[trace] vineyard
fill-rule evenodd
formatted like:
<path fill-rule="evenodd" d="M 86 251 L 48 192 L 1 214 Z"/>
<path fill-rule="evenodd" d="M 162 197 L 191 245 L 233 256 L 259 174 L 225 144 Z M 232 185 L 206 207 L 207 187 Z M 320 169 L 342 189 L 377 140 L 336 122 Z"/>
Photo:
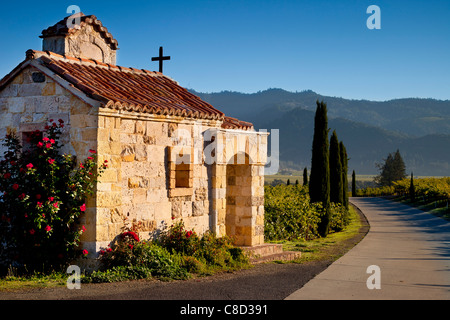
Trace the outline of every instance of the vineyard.
<path fill-rule="evenodd" d="M 270 241 L 273 240 L 310 240 L 318 237 L 318 225 L 324 212 L 321 204 L 317 203 L 311 203 L 310 200 L 307 186 L 295 185 L 287 185 L 282 184 L 275 186 L 265 186 L 265 239 Z M 348 223 L 348 212 L 343 206 L 332 203 L 331 208 L 330 231 L 333 232 L 341 231 Z"/>
<path fill-rule="evenodd" d="M 450 214 L 449 206 L 450 198 L 450 177 L 446 177 L 442 178 L 422 178 L 413 180 L 414 189 L 414 194 L 411 194 L 411 180 L 408 178 L 395 182 L 394 182 L 393 186 L 388 186 L 376 188 L 368 188 L 357 190 L 357 196 L 367 197 L 390 196 L 401 201 L 407 201 L 417 206 L 422 207 L 425 209 L 439 209 L 438 212 L 445 216 Z"/>

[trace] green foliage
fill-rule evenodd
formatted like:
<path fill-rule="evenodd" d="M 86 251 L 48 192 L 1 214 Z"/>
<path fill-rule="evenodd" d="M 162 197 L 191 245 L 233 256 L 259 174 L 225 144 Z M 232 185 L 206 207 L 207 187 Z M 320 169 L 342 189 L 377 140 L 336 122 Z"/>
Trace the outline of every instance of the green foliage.
<path fill-rule="evenodd" d="M 308 192 L 308 187 L 302 186 L 293 186 L 279 185 L 274 187 L 270 186 L 265 186 L 265 239 L 269 241 L 280 240 L 295 240 L 299 239 L 306 240 L 310 240 L 320 236 L 318 230 L 319 224 L 324 213 L 324 209 L 320 203 L 311 203 Z M 347 211 L 343 206 L 332 204 L 330 207 L 330 231 L 340 231 L 348 222 L 346 217 Z"/>
<path fill-rule="evenodd" d="M 217 238 L 213 232 L 207 232 L 200 237 L 193 231 L 185 229 L 182 219 L 170 226 L 156 241 L 141 241 L 136 233 L 129 231 L 123 233 L 105 250 L 101 251 L 101 269 L 83 278 L 85 282 L 109 282 L 136 279 L 154 278 L 161 279 L 188 279 L 191 273 L 200 274 L 209 274 L 215 271 L 226 270 L 234 270 L 248 266 L 248 259 L 241 248 L 234 247 L 231 238 L 225 237 Z"/>
<path fill-rule="evenodd" d="M 43 266 L 50 269 L 64 264 L 82 253 L 77 248 L 81 234 L 85 231 L 85 227 L 77 224 L 79 215 L 86 210 L 86 198 L 92 194 L 98 177 L 103 171 L 106 165 L 97 168 L 97 157 L 95 151 L 91 149 L 91 156 L 77 166 L 77 159 L 70 155 L 60 153 L 59 139 L 64 125 L 61 119 L 58 124 L 52 120 L 50 124 L 46 126 L 44 131 L 36 131 L 29 135 L 26 149 L 21 145 L 18 138 L 12 134 L 6 136 L 4 144 L 6 151 L 3 159 L 0 163 L 0 185 L 2 209 L 0 224 L 0 258 L 2 264 L 7 266 L 11 264 L 32 270 L 38 267 L 41 271 Z"/>
<path fill-rule="evenodd" d="M 340 204 L 331 203 L 331 207 L 330 230 L 337 232 L 342 231 L 348 224 L 350 220 L 349 219 L 349 211 L 344 205 Z"/>
<path fill-rule="evenodd" d="M 413 183 L 415 198 L 418 201 L 424 201 L 422 202 L 441 200 L 446 201 L 450 201 L 450 177 L 445 177 L 443 178 L 425 178 L 407 179 L 407 178 L 394 182 L 392 186 L 373 188 L 360 189 L 357 193 L 358 196 L 387 196 L 410 197 L 411 183 Z"/>
<path fill-rule="evenodd" d="M 344 194 L 343 183 L 343 167 L 342 163 L 340 145 L 337 136 L 336 131 L 333 131 L 330 141 L 329 157 L 330 175 L 330 201 L 336 203 L 342 203 L 344 202 L 343 198 Z"/>
<path fill-rule="evenodd" d="M 415 202 L 415 187 L 414 182 L 413 173 L 411 173 L 411 177 L 410 184 L 409 193 L 411 202 Z"/>
<path fill-rule="evenodd" d="M 218 266 L 226 268 L 232 268 L 239 265 L 242 262 L 248 262 L 242 250 L 233 245 L 233 238 L 226 236 L 218 237 L 211 231 L 206 232 L 200 237 L 193 231 L 185 229 L 183 219 L 174 224 L 165 232 L 161 236 L 159 240 L 160 245 L 170 251 L 182 254 L 186 256 L 191 256 L 211 266 Z"/>
<path fill-rule="evenodd" d="M 345 145 L 344 145 L 342 141 L 341 141 L 339 145 L 340 153 L 340 157 L 342 165 L 342 172 L 341 172 L 343 184 L 342 190 L 343 196 L 343 205 L 347 210 L 349 209 L 348 188 L 348 156 Z"/>
<path fill-rule="evenodd" d="M 329 212 L 330 200 L 330 177 L 329 154 L 328 130 L 327 107 L 326 103 L 317 101 L 317 106 L 314 123 L 314 131 L 312 149 L 311 171 L 310 175 L 309 192 L 311 202 L 320 202 L 324 209 L 324 213 L 318 226 L 318 231 L 321 236 L 326 236 L 329 230 L 330 210 Z"/>
<path fill-rule="evenodd" d="M 324 207 L 329 203 L 330 197 L 330 180 L 329 157 L 328 128 L 327 111 L 327 107 L 326 103 L 317 101 L 317 106 L 314 123 L 314 132 L 312 148 L 312 154 L 310 178 L 309 191 L 311 202 L 321 202 Z"/>
<path fill-rule="evenodd" d="M 356 197 L 357 196 L 356 181 L 356 175 L 354 170 L 353 169 L 352 176 L 352 197 Z"/>

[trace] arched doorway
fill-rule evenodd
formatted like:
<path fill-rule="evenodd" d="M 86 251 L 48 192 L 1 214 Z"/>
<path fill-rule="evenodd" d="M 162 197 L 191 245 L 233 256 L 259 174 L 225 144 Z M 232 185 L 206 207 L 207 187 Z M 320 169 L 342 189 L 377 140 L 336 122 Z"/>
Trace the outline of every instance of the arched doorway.
<path fill-rule="evenodd" d="M 235 155 L 226 167 L 226 212 L 225 223 L 226 235 L 235 238 L 235 245 L 251 245 L 253 232 L 252 223 L 252 167 L 249 163 L 248 155 L 245 155 L 245 162 L 241 164 L 237 164 L 236 157 Z"/>

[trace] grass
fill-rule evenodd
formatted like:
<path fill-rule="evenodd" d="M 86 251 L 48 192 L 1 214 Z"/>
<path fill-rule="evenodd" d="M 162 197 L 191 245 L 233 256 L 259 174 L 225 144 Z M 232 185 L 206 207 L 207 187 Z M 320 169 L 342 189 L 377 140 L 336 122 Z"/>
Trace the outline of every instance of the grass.
<path fill-rule="evenodd" d="M 66 285 L 69 275 L 61 272 L 54 272 L 48 275 L 37 273 L 27 276 L 20 276 L 10 275 L 0 279 L 0 291 L 10 291 L 20 289 L 47 288 L 57 287 Z"/>
<path fill-rule="evenodd" d="M 450 208 L 447 208 L 446 203 L 446 201 L 441 201 L 440 203 L 433 201 L 426 203 L 421 202 L 419 203 L 414 203 L 407 199 L 400 199 L 392 198 L 392 200 L 397 201 L 403 204 L 420 209 L 421 210 L 429 213 L 435 216 L 439 217 L 448 221 L 450 221 Z"/>
<path fill-rule="evenodd" d="M 339 247 L 342 243 L 358 234 L 359 230 L 362 225 L 358 214 L 354 208 L 350 205 L 349 212 L 350 221 L 343 231 L 329 234 L 326 238 L 317 238 L 313 240 L 305 241 L 307 240 L 299 240 L 289 241 L 285 240 L 279 241 L 274 241 L 271 243 L 279 243 L 283 244 L 283 250 L 288 251 L 301 251 L 302 254 L 300 258 L 294 261 L 296 263 L 304 263 L 310 261 L 317 261 L 330 259 L 334 260 L 338 258 L 343 254 Z"/>

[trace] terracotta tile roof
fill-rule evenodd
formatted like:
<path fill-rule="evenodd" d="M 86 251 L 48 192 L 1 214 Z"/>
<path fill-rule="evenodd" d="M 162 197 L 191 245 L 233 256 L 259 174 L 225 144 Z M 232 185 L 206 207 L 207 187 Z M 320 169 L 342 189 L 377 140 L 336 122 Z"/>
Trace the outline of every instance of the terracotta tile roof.
<path fill-rule="evenodd" d="M 0 91 L 14 78 L 16 74 L 31 62 L 36 63 L 50 70 L 92 99 L 99 102 L 102 107 L 113 109 L 162 115 L 177 116 L 199 119 L 205 119 L 222 121 L 221 128 L 229 129 L 253 130 L 253 124 L 226 116 L 220 111 L 179 85 L 177 82 L 159 72 L 124 67 L 108 64 L 94 60 L 64 56 L 48 51 L 27 50 L 26 59 L 0 81 Z"/>
<path fill-rule="evenodd" d="M 96 15 L 91 15 L 87 16 L 80 12 L 80 13 L 69 16 L 58 22 L 54 25 L 47 28 L 42 31 L 42 35 L 39 37 L 44 38 L 54 36 L 71 34 L 77 32 L 83 25 L 88 24 L 92 25 L 96 31 L 97 31 L 104 37 L 106 42 L 110 45 L 112 49 L 117 50 L 118 46 L 117 40 L 109 33 L 107 28 L 103 26 L 101 21 L 97 19 Z M 67 28 L 67 19 L 75 17 L 80 17 L 80 25 L 72 28 Z"/>
<path fill-rule="evenodd" d="M 246 130 L 253 129 L 253 124 L 249 122 L 242 121 L 231 117 L 225 116 L 222 124 L 221 127 L 225 129 L 239 129 Z"/>
<path fill-rule="evenodd" d="M 93 99 L 101 102 L 105 108 L 165 115 L 171 115 L 205 119 L 223 120 L 224 114 L 177 84 L 174 80 L 158 72 L 128 68 L 103 63 L 99 61 L 80 58 L 66 57 L 50 52 L 28 51 L 27 55 L 28 59 L 38 59 L 40 63 Z"/>

